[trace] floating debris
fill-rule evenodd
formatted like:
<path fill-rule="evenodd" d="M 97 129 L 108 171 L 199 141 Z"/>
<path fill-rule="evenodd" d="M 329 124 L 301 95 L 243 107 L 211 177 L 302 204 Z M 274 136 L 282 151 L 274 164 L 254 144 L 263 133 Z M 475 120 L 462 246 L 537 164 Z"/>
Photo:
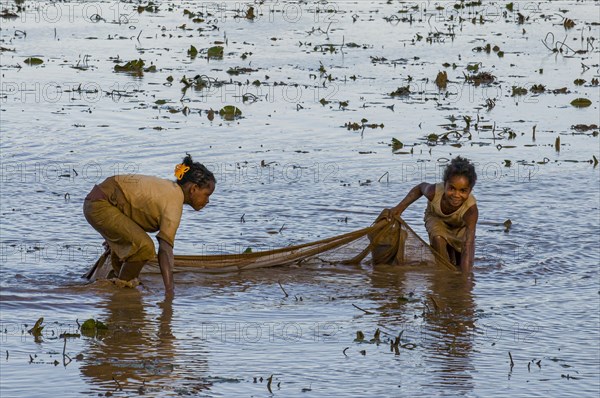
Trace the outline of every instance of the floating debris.
<path fill-rule="evenodd" d="M 123 65 L 118 65 L 118 64 L 114 66 L 114 72 L 121 72 L 130 73 L 138 76 L 142 76 L 144 72 L 156 72 L 156 66 L 152 64 L 149 68 L 144 68 L 145 62 L 141 59 L 137 59 L 139 60 L 134 60 L 130 61 Z"/>
<path fill-rule="evenodd" d="M 404 144 L 402 142 L 395 138 L 392 138 L 392 142 L 391 147 L 392 147 L 392 151 L 397 151 L 403 148 L 404 146 Z"/>
<path fill-rule="evenodd" d="M 592 104 L 591 100 L 590 100 L 586 98 L 578 98 L 574 100 L 573 99 L 570 104 L 575 107 L 579 108 L 588 107 Z"/>
<path fill-rule="evenodd" d="M 397 89 L 389 94 L 390 96 L 395 97 L 404 96 L 408 96 L 411 92 L 410 93 L 410 88 L 407 84 L 407 86 L 397 88 Z"/>
<path fill-rule="evenodd" d="M 196 57 L 198 53 L 198 51 L 196 47 L 192 45 L 191 45 L 187 52 L 187 53 L 192 59 Z"/>
<path fill-rule="evenodd" d="M 29 57 L 23 61 L 24 63 L 29 65 L 32 66 L 40 65 L 44 63 L 44 62 L 42 59 L 34 57 Z"/>
<path fill-rule="evenodd" d="M 28 330 L 28 333 L 35 337 L 40 337 L 44 328 L 42 325 L 44 318 L 40 317 L 36 322 L 32 328 Z"/>
<path fill-rule="evenodd" d="M 490 73 L 488 72 L 482 72 L 478 73 L 469 75 L 463 73 L 466 82 L 472 83 L 476 86 L 478 86 L 482 84 L 489 84 L 493 83 L 496 79 L 496 77 Z"/>
<path fill-rule="evenodd" d="M 225 106 L 219 110 L 219 115 L 224 119 L 230 121 L 235 119 L 241 117 L 242 113 L 240 109 L 235 106 L 230 105 L 226 105 L 228 106 Z"/>
<path fill-rule="evenodd" d="M 529 92 L 528 91 L 527 89 L 522 87 L 512 86 L 512 92 L 511 96 L 520 96 L 525 95 Z"/>
<path fill-rule="evenodd" d="M 444 91 L 447 87 L 448 80 L 448 76 L 446 71 L 441 71 L 443 72 L 439 72 L 436 78 L 435 82 L 439 89 Z"/>
<path fill-rule="evenodd" d="M 81 334 L 87 337 L 97 337 L 102 334 L 108 330 L 108 326 L 102 322 L 94 319 L 90 318 L 83 323 L 80 328 Z"/>
<path fill-rule="evenodd" d="M 224 47 L 220 46 L 212 46 L 214 47 L 210 47 L 207 51 L 207 57 L 210 59 L 222 59 L 224 55 Z"/>
<path fill-rule="evenodd" d="M 357 331 L 356 333 L 356 337 L 354 341 L 357 342 L 364 342 L 365 336 L 363 332 L 361 331 Z"/>

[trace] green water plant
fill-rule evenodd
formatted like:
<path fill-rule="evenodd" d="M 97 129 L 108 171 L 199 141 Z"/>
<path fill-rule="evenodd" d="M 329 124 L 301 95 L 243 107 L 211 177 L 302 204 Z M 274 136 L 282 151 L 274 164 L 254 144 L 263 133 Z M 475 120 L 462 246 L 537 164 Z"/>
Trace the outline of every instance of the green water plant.
<path fill-rule="evenodd" d="M 123 65 L 118 64 L 114 66 L 114 72 L 123 72 L 132 74 L 138 76 L 142 76 L 144 72 L 156 72 L 156 66 L 152 65 L 149 67 L 145 68 L 145 63 L 142 59 L 133 60 L 129 61 Z"/>
<path fill-rule="evenodd" d="M 87 337 L 97 337 L 108 330 L 108 326 L 102 322 L 91 318 L 83 322 L 80 329 L 81 334 Z"/>
<path fill-rule="evenodd" d="M 230 121 L 235 119 L 241 117 L 242 113 L 240 109 L 235 106 L 231 105 L 226 105 L 228 106 L 225 106 L 219 110 L 219 115 L 224 119 Z"/>
<path fill-rule="evenodd" d="M 578 98 L 570 102 L 571 105 L 578 108 L 582 108 L 591 106 L 592 103 L 591 100 L 590 100 L 586 98 Z"/>
<path fill-rule="evenodd" d="M 207 51 L 207 57 L 210 59 L 222 59 L 224 54 L 224 47 L 220 46 L 212 46 L 214 47 L 210 47 Z"/>
<path fill-rule="evenodd" d="M 42 59 L 34 57 L 30 57 L 26 59 L 23 62 L 31 66 L 34 66 L 43 64 L 44 62 Z"/>
<path fill-rule="evenodd" d="M 407 86 L 400 87 L 398 88 L 394 91 L 389 94 L 390 96 L 395 97 L 408 96 L 410 93 L 410 88 L 407 84 Z"/>

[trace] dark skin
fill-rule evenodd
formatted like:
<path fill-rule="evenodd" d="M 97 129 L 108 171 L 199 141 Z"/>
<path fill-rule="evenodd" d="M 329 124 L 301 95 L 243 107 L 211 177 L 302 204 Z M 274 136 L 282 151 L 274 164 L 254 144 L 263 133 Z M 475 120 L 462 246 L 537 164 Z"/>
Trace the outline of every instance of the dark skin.
<path fill-rule="evenodd" d="M 159 238 L 158 261 L 165 288 L 165 297 L 169 299 L 174 296 L 173 276 L 174 260 L 173 247 L 165 241 Z M 210 195 L 214 192 L 215 188 L 214 182 L 210 182 L 207 187 L 202 187 L 192 182 L 188 182 L 181 186 L 184 196 L 184 203 L 192 207 L 195 211 L 199 211 L 208 204 Z"/>
<path fill-rule="evenodd" d="M 444 185 L 444 193 L 441 200 L 441 209 L 444 214 L 450 214 L 459 209 L 467 199 L 472 190 L 467 177 L 460 175 L 456 175 L 449 178 Z M 466 225 L 466 238 L 461 249 L 459 266 L 462 272 L 467 275 L 471 273 L 474 259 L 476 226 L 478 218 L 478 210 L 477 205 L 473 205 L 467 210 L 463 216 L 463 220 Z M 397 205 L 391 209 L 392 213 L 399 216 L 411 204 L 424 195 L 431 202 L 435 195 L 435 184 L 421 183 L 411 189 L 403 200 Z M 430 242 L 433 248 L 444 258 L 450 262 L 450 257 L 456 254 L 453 249 L 449 252 L 449 246 L 446 240 L 440 236 L 434 236 Z"/>

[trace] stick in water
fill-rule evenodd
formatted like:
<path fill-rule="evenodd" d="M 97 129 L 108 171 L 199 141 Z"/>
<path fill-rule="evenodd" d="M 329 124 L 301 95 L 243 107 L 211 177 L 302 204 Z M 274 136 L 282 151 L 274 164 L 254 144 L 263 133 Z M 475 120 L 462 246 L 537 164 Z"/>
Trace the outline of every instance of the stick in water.
<path fill-rule="evenodd" d="M 278 284 L 281 289 L 285 295 L 285 297 L 286 297 L 290 296 L 288 294 L 283 287 L 279 281 L 278 280 Z"/>

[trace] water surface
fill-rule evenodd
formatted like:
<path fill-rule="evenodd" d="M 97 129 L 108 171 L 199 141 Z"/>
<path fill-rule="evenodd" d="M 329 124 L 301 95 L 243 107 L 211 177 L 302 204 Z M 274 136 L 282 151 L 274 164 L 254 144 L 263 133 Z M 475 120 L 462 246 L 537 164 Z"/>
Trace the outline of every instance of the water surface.
<path fill-rule="evenodd" d="M 322 396 L 597 396 L 600 388 L 598 211 L 600 203 L 598 127 L 583 131 L 572 126 L 598 124 L 598 2 L 513 2 L 512 12 L 500 1 L 456 8 L 454 2 L 268 2 L 255 6 L 255 20 L 245 18 L 249 4 L 197 2 L 158 3 L 157 13 L 117 2 L 26 2 L 22 11 L 11 1 L 1 5 L 18 17 L 1 19 L 1 192 L 1 392 L 7 396 L 63 395 Z M 479 179 L 475 191 L 480 212 L 474 282 L 433 270 L 335 266 L 324 264 L 219 275 L 177 274 L 175 302 L 164 306 L 161 276 L 144 273 L 142 287 L 130 291 L 103 282 L 88 286 L 79 278 L 101 252 L 101 240 L 81 214 L 83 199 L 94 183 L 116 173 L 140 173 L 167 177 L 187 151 L 214 171 L 219 183 L 209 206 L 200 213 L 185 209 L 175 249 L 178 254 L 238 253 L 251 246 L 256 251 L 310 241 L 368 226 L 383 208 L 395 205 L 415 183 L 439 181 L 446 160 L 461 154 L 476 163 Z M 89 318 L 102 320 L 110 329 L 100 336 L 59 339 L 61 332 L 78 333 L 78 324 Z M 114 72 L 114 66 L 138 58 L 157 69 L 139 76 Z M 403 216 L 424 237 L 423 200 L 408 208 Z M 464 81 L 473 65 L 496 76 L 494 83 L 477 85 Z M 233 104 L 242 111 L 242 118 L 231 122 L 207 113 Z M 201 75 L 210 85 L 182 92 L 182 79 Z M 46 326 L 39 342 L 26 332 L 42 316 Z M 223 59 L 207 59 L 205 51 L 216 44 L 224 47 Z M 448 89 L 440 91 L 434 82 L 439 71 L 448 73 Z M 591 106 L 579 109 L 569 104 L 576 98 L 590 98 Z M 449 141 L 427 142 L 427 135 L 449 133 Z M 398 356 L 389 345 L 401 332 L 401 345 Z M 409 95 L 394 98 L 390 93 L 408 85 Z M 378 124 L 349 131 L 345 123 Z M 30 67 L 24 61 L 33 56 L 44 62 Z M 477 50 L 489 44 L 505 54 Z M 527 88 L 527 94 L 513 96 L 513 87 Z M 405 144 L 394 154 L 392 137 Z M 236 67 L 251 69 L 237 75 L 226 72 Z M 187 53 L 192 45 L 200 51 L 194 59 Z M 542 84 L 547 90 L 533 94 L 532 86 Z M 358 330 L 365 334 L 365 342 L 355 342 Z M 501 225 L 507 218 L 513 222 L 509 232 Z M 379 328 L 381 342 L 369 342 Z M 565 17 L 576 23 L 565 30 Z"/>

